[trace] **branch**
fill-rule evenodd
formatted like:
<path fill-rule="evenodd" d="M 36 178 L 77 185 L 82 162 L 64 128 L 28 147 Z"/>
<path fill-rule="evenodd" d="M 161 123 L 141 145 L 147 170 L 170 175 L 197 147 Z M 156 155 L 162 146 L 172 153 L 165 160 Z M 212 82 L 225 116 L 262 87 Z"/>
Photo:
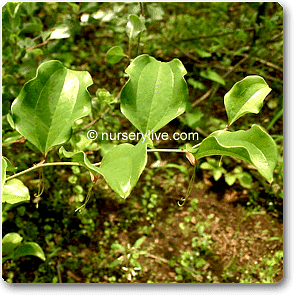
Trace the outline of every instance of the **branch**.
<path fill-rule="evenodd" d="M 43 167 L 54 166 L 83 166 L 82 164 L 75 162 L 61 162 L 45 163 L 41 162 L 38 164 L 34 165 L 34 166 L 15 174 L 11 176 L 6 178 L 5 181 L 7 181 L 17 177 L 23 175 L 27 173 L 38 169 Z M 185 149 L 147 149 L 147 152 L 177 152 L 184 153 L 188 151 Z M 101 165 L 101 161 L 97 163 L 93 164 L 93 166 L 97 166 Z"/>
<path fill-rule="evenodd" d="M 28 52 L 32 50 L 41 46 L 43 46 L 47 44 L 52 40 L 48 39 L 46 41 L 31 47 L 26 49 L 26 52 Z"/>

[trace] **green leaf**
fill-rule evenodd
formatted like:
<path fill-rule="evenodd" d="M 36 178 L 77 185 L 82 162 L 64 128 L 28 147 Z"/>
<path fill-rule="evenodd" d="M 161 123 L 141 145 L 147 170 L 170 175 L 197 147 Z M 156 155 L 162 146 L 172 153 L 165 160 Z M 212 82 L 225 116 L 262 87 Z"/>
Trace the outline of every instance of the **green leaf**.
<path fill-rule="evenodd" d="M 100 170 L 105 179 L 110 186 L 117 194 L 123 198 L 127 198 L 132 190 L 136 184 L 141 174 L 145 167 L 147 160 L 147 142 L 143 143 L 141 141 L 135 146 L 125 143 L 114 147 L 105 155 L 102 161 L 100 166 Z"/>
<path fill-rule="evenodd" d="M 7 10 L 9 13 L 11 18 L 14 18 L 18 12 L 18 11 L 20 7 L 21 3 L 17 2 L 7 2 L 4 6 Z"/>
<path fill-rule="evenodd" d="M 2 189 L 5 183 L 6 175 L 7 170 L 8 171 L 13 172 L 15 172 L 17 168 L 13 167 L 9 160 L 6 157 L 2 156 Z"/>
<path fill-rule="evenodd" d="M 23 239 L 18 233 L 17 233 L 12 232 L 5 235 L 2 240 L 2 254 L 4 255 L 8 255 L 12 254 L 13 250 L 20 244 Z"/>
<path fill-rule="evenodd" d="M 113 103 L 115 103 L 117 102 L 116 98 L 105 89 L 98 89 L 96 92 L 97 99 L 101 102 L 104 102 L 109 105 Z"/>
<path fill-rule="evenodd" d="M 130 40 L 136 38 L 142 31 L 146 30 L 144 23 L 143 23 L 137 15 L 132 14 L 130 15 L 129 16 L 129 20 L 126 27 L 126 32 Z"/>
<path fill-rule="evenodd" d="M 32 242 L 28 242 L 17 246 L 13 253 L 13 259 L 16 260 L 21 257 L 23 256 L 32 255 L 37 257 L 44 261 L 46 260 L 46 258 L 44 252 L 40 246 L 36 243 Z"/>
<path fill-rule="evenodd" d="M 13 252 L 16 247 L 21 244 L 21 243 L 23 239 L 18 233 L 14 232 L 9 232 L 11 233 L 7 233 L 3 238 L 2 241 L 2 263 L 6 260 L 12 258 L 13 258 Z M 5 254 L 5 257 L 3 257 L 4 256 Z"/>
<path fill-rule="evenodd" d="M 213 176 L 215 181 L 217 181 L 221 178 L 223 173 L 224 173 L 224 169 L 222 168 L 217 168 L 213 170 Z"/>
<path fill-rule="evenodd" d="M 71 32 L 69 26 L 67 24 L 63 24 L 58 26 L 52 31 L 52 32 L 49 38 L 50 39 L 58 39 L 69 38 L 71 36 Z"/>
<path fill-rule="evenodd" d="M 5 202 L 11 204 L 15 204 L 21 202 L 30 200 L 30 197 L 28 188 L 24 185 L 22 181 L 18 179 L 11 179 L 4 184 L 2 191 L 2 202 Z"/>
<path fill-rule="evenodd" d="M 241 159 L 255 166 L 261 175 L 265 177 L 271 183 L 273 179 L 273 172 L 277 162 L 277 148 L 273 139 L 263 130 L 258 125 L 254 125 L 247 131 L 242 130 L 231 132 L 223 130 L 217 131 L 205 138 L 198 147 L 188 149 L 188 151 L 192 153 L 196 159 L 207 156 L 216 155 L 225 155 Z"/>
<path fill-rule="evenodd" d="M 119 62 L 123 57 L 127 57 L 127 56 L 123 51 L 123 49 L 119 46 L 115 46 L 111 48 L 110 48 L 107 53 L 106 56 L 106 61 L 111 64 L 114 64 Z"/>
<path fill-rule="evenodd" d="M 200 76 L 202 77 L 210 80 L 221 84 L 224 85 L 225 85 L 225 81 L 219 74 L 214 71 L 210 69 L 206 69 L 208 70 L 206 72 L 202 71 L 200 72 Z"/>
<path fill-rule="evenodd" d="M 100 174 L 101 174 L 100 169 L 99 167 L 96 167 L 91 164 L 86 155 L 83 151 L 77 152 L 69 152 L 65 150 L 63 146 L 59 149 L 59 152 L 60 158 L 64 157 L 68 158 L 72 158 L 73 161 L 79 163 L 95 175 Z"/>
<path fill-rule="evenodd" d="M 5 183 L 6 175 L 7 164 L 7 160 L 6 158 L 2 156 L 2 189 Z"/>
<path fill-rule="evenodd" d="M 186 81 L 188 81 L 188 85 L 189 84 L 196 89 L 205 90 L 206 88 L 206 87 L 202 82 L 194 80 L 193 78 L 190 78 Z"/>
<path fill-rule="evenodd" d="M 146 6 L 149 14 L 152 20 L 162 20 L 164 15 L 164 11 L 160 4 L 158 3 L 148 3 L 150 4 Z"/>
<path fill-rule="evenodd" d="M 252 176 L 249 174 L 245 172 L 242 172 L 244 173 L 238 175 L 237 177 L 241 186 L 245 188 L 250 189 L 252 188 Z"/>
<path fill-rule="evenodd" d="M 237 176 L 237 175 L 229 173 L 226 173 L 225 176 L 225 182 L 230 186 L 231 186 L 235 183 Z"/>
<path fill-rule="evenodd" d="M 13 103 L 11 108 L 15 126 L 17 131 L 27 138 L 26 139 L 38 148 L 42 153 L 46 154 L 54 146 L 62 144 L 66 142 L 71 138 L 72 130 L 72 125 L 74 121 L 89 114 L 91 109 L 91 98 L 87 90 L 88 86 L 92 85 L 92 79 L 89 73 L 85 71 L 74 71 L 66 68 L 58 61 L 48 61 L 39 66 L 36 77 L 25 84 L 20 93 Z"/>
<path fill-rule="evenodd" d="M 126 83 L 121 92 L 121 111 L 132 124 L 140 131 L 145 134 L 152 130 L 154 133 L 185 111 L 188 94 L 188 90 L 186 82 L 183 77 L 186 73 L 184 66 L 178 59 L 174 59 L 170 62 L 159 62 L 154 58 L 147 55 L 141 55 L 136 58 L 125 71 L 130 76 L 130 80 Z"/>
<path fill-rule="evenodd" d="M 242 116 L 248 113 L 254 113 L 258 114 L 263 105 L 263 101 L 268 94 L 271 90 L 268 85 L 262 77 L 254 75 L 256 76 L 248 76 L 242 80 L 234 84 L 230 91 L 225 94 L 224 100 L 225 108 L 227 113 L 229 126 L 230 125 Z"/>
<path fill-rule="evenodd" d="M 134 248 L 138 248 L 142 245 L 146 238 L 146 236 L 144 236 L 136 240 L 133 246 Z"/>

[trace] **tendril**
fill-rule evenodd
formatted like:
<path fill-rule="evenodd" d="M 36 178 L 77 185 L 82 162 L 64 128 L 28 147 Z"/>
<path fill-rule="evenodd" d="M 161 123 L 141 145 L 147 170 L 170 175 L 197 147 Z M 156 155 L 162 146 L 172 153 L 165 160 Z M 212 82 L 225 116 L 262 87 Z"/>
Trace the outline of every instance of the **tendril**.
<path fill-rule="evenodd" d="M 196 170 L 196 165 L 194 165 L 193 172 L 193 174 L 189 183 L 189 186 L 188 187 L 186 196 L 183 198 L 181 198 L 182 203 L 179 202 L 181 201 L 177 201 L 178 206 L 182 207 L 185 203 L 189 196 L 192 190 L 192 186 L 195 180 Z"/>
<path fill-rule="evenodd" d="M 97 184 L 98 181 L 95 182 L 94 181 L 88 191 L 84 204 L 79 207 L 75 210 L 75 212 L 79 211 L 79 213 L 82 213 L 82 209 L 86 207 L 87 203 L 88 203 L 91 196 L 92 191 L 93 187 Z"/>
<path fill-rule="evenodd" d="M 44 174 L 43 169 L 40 169 L 39 172 L 39 177 L 38 192 L 39 193 L 33 195 L 36 197 L 36 198 L 41 196 L 44 191 L 44 185 L 45 187 L 44 181 L 45 177 L 44 179 Z"/>

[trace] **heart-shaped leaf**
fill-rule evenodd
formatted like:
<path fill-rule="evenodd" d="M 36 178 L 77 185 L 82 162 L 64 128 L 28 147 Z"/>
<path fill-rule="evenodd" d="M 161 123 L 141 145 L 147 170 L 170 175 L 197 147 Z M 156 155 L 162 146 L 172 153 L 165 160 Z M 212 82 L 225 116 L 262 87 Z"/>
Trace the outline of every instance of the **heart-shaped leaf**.
<path fill-rule="evenodd" d="M 132 190 L 136 184 L 141 174 L 145 167 L 147 160 L 147 143 L 142 143 L 141 141 L 136 145 L 134 146 L 130 144 L 121 144 L 112 148 L 104 157 L 102 161 L 100 166 L 100 170 L 105 179 L 110 186 L 117 194 L 123 198 L 127 198 Z"/>
<path fill-rule="evenodd" d="M 146 29 L 144 24 L 138 16 L 136 15 L 131 14 L 130 16 L 129 14 L 129 20 L 126 27 L 126 32 L 130 40 L 137 37 L 140 33 Z"/>
<path fill-rule="evenodd" d="M 154 58 L 147 55 L 141 55 L 136 58 L 125 71 L 130 77 L 130 79 L 123 88 L 121 92 L 121 111 L 132 124 L 140 131 L 145 134 L 149 131 L 155 132 L 185 111 L 188 94 L 188 90 L 186 82 L 183 77 L 186 73 L 184 66 L 178 59 L 174 59 L 170 62 L 159 62 Z"/>
<path fill-rule="evenodd" d="M 232 88 L 225 95 L 224 100 L 225 108 L 227 113 L 229 126 L 230 125 L 242 116 L 248 113 L 254 113 L 258 114 L 263 105 L 263 101 L 268 94 L 271 90 L 268 85 L 262 77 L 254 75 L 256 76 L 248 76 L 242 80 L 234 84 Z"/>
<path fill-rule="evenodd" d="M 235 157 L 243 160 L 255 166 L 261 175 L 265 177 L 271 183 L 273 179 L 273 174 L 277 161 L 277 148 L 273 139 L 263 130 L 258 125 L 254 125 L 247 131 L 242 130 L 231 132 L 223 130 L 217 131 L 205 138 L 198 147 L 194 148 L 189 147 L 188 151 L 192 153 L 196 159 L 207 156 L 216 155 L 225 155 Z"/>
<path fill-rule="evenodd" d="M 88 86 L 92 85 L 92 79 L 89 73 L 85 71 L 75 71 L 65 68 L 60 61 L 48 61 L 39 66 L 36 77 L 25 84 L 20 93 L 13 103 L 11 108 L 16 130 L 24 136 L 43 153 L 46 154 L 54 146 L 62 144 L 68 141 L 71 137 L 72 129 L 72 125 L 74 121 L 89 114 L 91 109 L 91 98 L 87 90 Z"/>
<path fill-rule="evenodd" d="M 107 53 L 106 56 L 106 61 L 109 63 L 114 64 L 119 62 L 122 58 L 127 57 L 123 50 L 120 46 L 115 46 L 111 48 L 110 48 Z"/>
<path fill-rule="evenodd" d="M 21 243 L 23 239 L 18 233 L 12 232 L 5 235 L 2 240 L 2 251 L 3 255 L 2 262 L 6 261 L 8 259 L 12 259 L 16 260 L 22 256 L 31 255 L 38 257 L 43 260 L 46 260 L 45 255 L 43 251 L 39 245 L 33 242 Z"/>

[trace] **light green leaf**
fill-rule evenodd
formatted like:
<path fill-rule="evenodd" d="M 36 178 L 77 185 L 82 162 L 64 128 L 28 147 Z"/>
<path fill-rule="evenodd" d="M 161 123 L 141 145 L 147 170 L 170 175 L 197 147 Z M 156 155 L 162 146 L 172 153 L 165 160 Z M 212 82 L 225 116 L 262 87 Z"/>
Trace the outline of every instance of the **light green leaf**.
<path fill-rule="evenodd" d="M 32 255 L 37 257 L 44 261 L 46 260 L 46 258 L 44 252 L 40 246 L 36 243 L 32 242 L 28 242 L 17 246 L 13 253 L 13 259 L 16 260 L 21 257 L 23 256 Z"/>
<path fill-rule="evenodd" d="M 18 12 L 19 9 L 21 4 L 20 2 L 7 2 L 4 6 L 7 10 L 9 13 L 11 18 L 14 18 Z"/>
<path fill-rule="evenodd" d="M 230 186 L 231 186 L 235 183 L 237 176 L 237 175 L 229 173 L 226 173 L 225 176 L 225 182 Z"/>
<path fill-rule="evenodd" d="M 70 139 L 72 131 L 72 125 L 74 121 L 89 114 L 91 109 L 91 98 L 87 90 L 88 86 L 92 85 L 92 79 L 89 73 L 85 71 L 74 71 L 66 68 L 58 61 L 48 61 L 39 66 L 36 77 L 25 84 L 20 93 L 13 103 L 11 108 L 15 126 L 17 131 L 27 138 L 26 139 L 37 147 L 42 153 L 46 154 L 54 146 L 62 144 L 66 142 Z"/>
<path fill-rule="evenodd" d="M 129 16 L 129 20 L 126 27 L 126 32 L 130 40 L 136 38 L 142 31 L 146 30 L 144 23 L 143 23 L 137 15 L 132 14 L 130 15 Z"/>
<path fill-rule="evenodd" d="M 111 48 L 110 48 L 107 53 L 106 56 L 106 61 L 109 63 L 114 64 L 119 62 L 122 58 L 127 57 L 127 56 L 123 51 L 123 49 L 119 46 L 115 46 Z"/>
<path fill-rule="evenodd" d="M 66 157 L 67 158 L 72 158 L 73 161 L 79 163 L 95 175 L 100 174 L 101 174 L 100 169 L 100 168 L 93 166 L 89 160 L 88 159 L 86 155 L 83 151 L 77 152 L 69 152 L 65 150 L 63 146 L 59 149 L 59 152 L 60 158 Z"/>
<path fill-rule="evenodd" d="M 178 59 L 174 59 L 170 62 L 159 62 L 154 58 L 147 55 L 141 55 L 136 58 L 125 71 L 130 77 L 130 79 L 123 88 L 121 92 L 121 111 L 126 117 L 137 129 L 143 133 L 148 133 L 149 130 L 155 132 L 185 111 L 188 94 L 188 90 L 186 82 L 183 77 L 186 73 L 184 66 Z"/>
<path fill-rule="evenodd" d="M 2 240 L 2 254 L 4 255 L 8 255 L 12 254 L 13 250 L 20 244 L 23 239 L 18 233 L 12 232 L 5 235 Z"/>
<path fill-rule="evenodd" d="M 242 172 L 244 173 L 238 175 L 237 177 L 241 186 L 245 188 L 250 189 L 252 188 L 252 176 L 249 174 L 245 172 Z"/>
<path fill-rule="evenodd" d="M 117 102 L 116 98 L 105 89 L 98 89 L 96 92 L 97 99 L 101 102 L 99 103 L 103 102 L 107 103 L 109 105 L 113 103 L 115 103 Z"/>
<path fill-rule="evenodd" d="M 164 11 L 160 4 L 158 3 L 148 3 L 150 4 L 146 6 L 149 14 L 152 20 L 162 20 L 164 15 Z"/>
<path fill-rule="evenodd" d="M 271 183 L 273 179 L 273 172 L 277 162 L 277 148 L 273 139 L 263 130 L 258 125 L 254 125 L 247 131 L 242 130 L 231 132 L 223 130 L 217 131 L 205 138 L 198 147 L 194 148 L 189 147 L 188 151 L 192 153 L 196 159 L 207 156 L 216 155 L 225 155 L 241 159 L 251 164 L 256 167 L 260 174 L 266 178 Z"/>
<path fill-rule="evenodd" d="M 135 146 L 125 143 L 114 147 L 105 155 L 102 161 L 100 166 L 100 170 L 105 179 L 110 186 L 117 194 L 123 198 L 127 198 L 132 190 L 136 184 L 141 174 L 145 167 L 147 160 L 147 143 L 142 143 L 141 141 Z"/>
<path fill-rule="evenodd" d="M 142 245 L 146 238 L 146 236 L 144 236 L 136 240 L 133 246 L 133 247 L 137 249 L 138 248 Z"/>
<path fill-rule="evenodd" d="M 230 91 L 225 94 L 224 100 L 225 108 L 227 113 L 229 126 L 230 125 L 242 116 L 248 113 L 254 113 L 258 114 L 263 104 L 265 97 L 269 94 L 271 90 L 268 85 L 262 77 L 254 75 L 256 76 L 248 76 L 242 80 L 234 84 Z"/>
<path fill-rule="evenodd" d="M 7 164 L 7 160 L 6 158 L 2 156 L 2 189 L 5 183 L 6 175 Z"/>
<path fill-rule="evenodd" d="M 57 26 L 52 32 L 49 39 L 58 39 L 69 38 L 71 34 L 71 32 L 69 26 L 67 24 L 64 24 Z"/>
<path fill-rule="evenodd" d="M 4 261 L 7 259 L 12 258 L 14 249 L 19 245 L 20 245 L 23 239 L 18 233 L 14 232 L 10 232 L 5 235 L 2 240 L 2 257 L 3 255 L 7 255 L 7 256 L 4 260 Z M 3 256 L 2 258 L 2 264 L 3 262 Z"/>
<path fill-rule="evenodd" d="M 206 69 L 208 70 L 206 72 L 202 71 L 200 72 L 200 76 L 202 77 L 210 80 L 221 84 L 224 85 L 225 85 L 225 81 L 219 74 L 214 71 L 210 69 Z"/>
<path fill-rule="evenodd" d="M 5 202 L 11 204 L 15 204 L 21 202 L 30 200 L 30 197 L 28 188 L 23 184 L 21 180 L 17 179 L 12 179 L 8 181 L 7 181 L 3 187 L 2 192 L 2 202 Z"/>
<path fill-rule="evenodd" d="M 188 85 L 189 84 L 196 89 L 205 90 L 206 88 L 206 87 L 202 82 L 194 80 L 193 78 L 190 78 L 186 81 L 188 81 Z"/>
<path fill-rule="evenodd" d="M 2 156 L 2 188 L 3 188 L 5 181 L 6 177 L 6 173 L 7 171 L 14 172 L 15 172 L 17 168 L 13 167 L 9 160 L 6 157 Z"/>
<path fill-rule="evenodd" d="M 217 168 L 213 170 L 213 176 L 215 181 L 217 181 L 221 178 L 223 173 L 224 173 L 223 168 Z"/>

